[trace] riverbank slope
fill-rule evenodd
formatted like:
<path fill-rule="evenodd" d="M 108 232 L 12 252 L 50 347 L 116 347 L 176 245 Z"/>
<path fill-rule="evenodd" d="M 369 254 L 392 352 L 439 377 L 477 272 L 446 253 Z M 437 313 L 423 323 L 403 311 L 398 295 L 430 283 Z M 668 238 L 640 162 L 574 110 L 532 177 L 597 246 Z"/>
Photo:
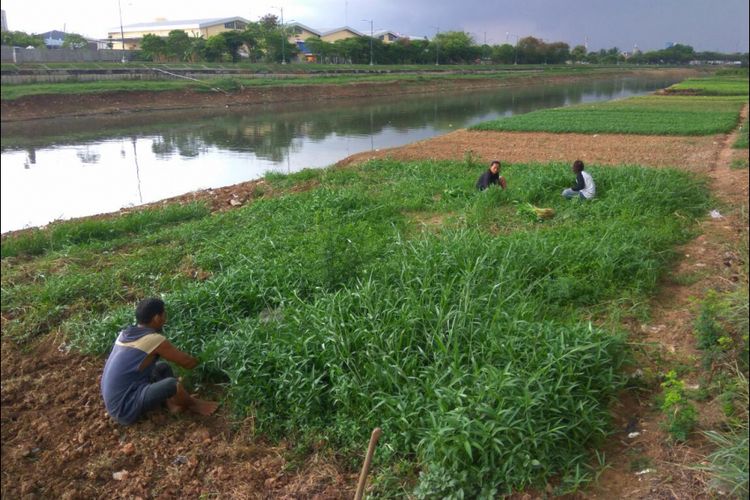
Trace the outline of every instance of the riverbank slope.
<path fill-rule="evenodd" d="M 375 81 L 362 81 L 352 80 L 341 84 L 309 83 L 290 84 L 283 81 L 274 81 L 271 85 L 257 86 L 242 86 L 232 91 L 214 91 L 204 88 L 187 88 L 180 90 L 150 91 L 110 91 L 29 95 L 10 100 L 3 100 L 0 110 L 0 121 L 4 123 L 25 120 L 127 113 L 161 110 L 223 108 L 283 102 L 319 101 L 349 98 L 387 96 L 487 89 L 545 83 L 551 84 L 601 78 L 661 75 L 672 78 L 680 78 L 698 74 L 699 70 L 688 68 L 639 68 L 590 70 L 586 68 L 572 70 L 551 70 L 536 72 L 517 72 L 499 73 L 493 77 L 478 75 L 453 75 L 449 77 L 415 77 L 411 79 L 380 77 Z"/>

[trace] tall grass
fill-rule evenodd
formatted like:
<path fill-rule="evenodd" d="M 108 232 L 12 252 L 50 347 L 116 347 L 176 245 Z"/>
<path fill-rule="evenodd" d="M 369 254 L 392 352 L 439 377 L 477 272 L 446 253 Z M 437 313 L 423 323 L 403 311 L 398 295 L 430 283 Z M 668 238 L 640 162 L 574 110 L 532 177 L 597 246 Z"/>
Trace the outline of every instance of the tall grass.
<path fill-rule="evenodd" d="M 691 234 L 691 220 L 705 212 L 707 201 L 703 183 L 683 172 L 634 168 L 589 168 L 599 187 L 599 199 L 585 203 L 561 199 L 560 191 L 571 182 L 568 165 L 511 165 L 504 169 L 510 188 L 476 193 L 473 183 L 485 167 L 468 162 L 400 162 L 384 160 L 367 163 L 360 169 L 341 169 L 268 178 L 275 187 L 315 176 L 321 185 L 314 190 L 260 201 L 237 210 L 162 229 L 146 240 L 176 248 L 208 277 L 202 281 L 174 279 L 156 281 L 169 307 L 170 321 L 165 332 L 178 346 L 200 356 L 202 363 L 195 377 L 228 383 L 228 398 L 239 413 L 254 415 L 259 429 L 272 435 L 322 438 L 345 456 L 358 448 L 375 425 L 385 430 L 376 459 L 381 471 L 394 462 L 410 462 L 421 474 L 414 494 L 426 497 L 488 497 L 546 483 L 553 475 L 569 483 L 580 476 L 589 452 L 609 431 L 608 407 L 622 382 L 619 369 L 627 356 L 622 335 L 598 325 L 614 301 L 640 301 L 654 290 L 659 274 L 671 260 L 671 248 Z M 112 307 L 104 311 L 76 311 L 61 322 L 71 343 L 88 352 L 105 353 L 119 328 L 131 320 L 134 297 L 123 301 L 115 291 L 138 283 L 129 277 L 141 257 L 120 261 L 116 250 L 109 261 L 114 288 L 104 288 Z M 89 291 L 26 281 L 18 273 L 11 284 L 3 273 L 3 309 L 19 307 L 17 301 L 37 302 L 37 294 L 5 294 L 28 286 L 40 294 L 55 294 L 56 303 L 75 303 Z M 556 209 L 555 219 L 537 224 L 515 213 L 522 202 Z M 174 276 L 184 261 L 164 260 L 159 275 Z M 426 230 L 419 222 L 425 217 L 444 218 L 442 226 Z M 83 246 L 66 248 L 66 259 L 91 250 Z M 60 257 L 53 252 L 42 257 L 48 263 Z"/>
<path fill-rule="evenodd" d="M 662 135 L 704 135 L 731 131 L 737 124 L 740 110 L 747 97 L 719 97 L 646 96 L 631 98 L 625 100 L 541 110 L 477 124 L 470 130 L 511 131 L 535 131 L 546 132 L 647 134 Z"/>
<path fill-rule="evenodd" d="M 35 228 L 15 234 L 11 234 L 3 238 L 0 254 L 2 258 L 24 255 L 38 255 L 48 251 L 82 243 L 112 240 L 130 234 L 135 234 L 153 230 L 162 226 L 205 217 L 210 212 L 203 203 L 190 203 L 183 205 L 176 204 L 161 208 L 140 210 L 120 216 L 97 219 L 91 218 L 73 222 L 67 221 L 54 222 L 44 229 Z"/>
<path fill-rule="evenodd" d="M 747 375 L 738 369 L 736 374 L 740 396 L 740 408 L 743 413 L 742 419 L 727 432 L 706 431 L 706 435 L 716 448 L 707 458 L 701 469 L 709 473 L 711 479 L 709 486 L 714 491 L 727 493 L 737 498 L 747 498 L 750 491 L 750 480 L 748 471 L 750 464 L 750 447 L 748 431 L 748 417 L 747 410 L 749 401 L 748 394 L 748 382 Z"/>

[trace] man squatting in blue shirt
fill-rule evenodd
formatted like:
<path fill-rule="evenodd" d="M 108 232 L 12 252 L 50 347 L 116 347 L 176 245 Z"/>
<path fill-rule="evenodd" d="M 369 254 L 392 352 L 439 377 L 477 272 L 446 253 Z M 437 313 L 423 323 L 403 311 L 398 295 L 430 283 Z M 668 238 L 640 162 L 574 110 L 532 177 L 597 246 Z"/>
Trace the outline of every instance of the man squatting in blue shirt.
<path fill-rule="evenodd" d="M 166 405 L 170 411 L 177 413 L 187 410 L 203 415 L 209 415 L 215 411 L 219 403 L 197 399 L 189 395 L 182 385 L 175 377 L 170 365 L 159 358 L 173 362 L 186 369 L 192 369 L 198 364 L 198 360 L 174 347 L 161 333 L 167 318 L 164 301 L 157 298 L 148 298 L 138 303 L 135 311 L 137 324 L 128 327 L 121 331 L 106 362 L 101 380 L 101 389 L 107 411 L 121 425 L 129 425 L 135 422 L 146 412 Z"/>

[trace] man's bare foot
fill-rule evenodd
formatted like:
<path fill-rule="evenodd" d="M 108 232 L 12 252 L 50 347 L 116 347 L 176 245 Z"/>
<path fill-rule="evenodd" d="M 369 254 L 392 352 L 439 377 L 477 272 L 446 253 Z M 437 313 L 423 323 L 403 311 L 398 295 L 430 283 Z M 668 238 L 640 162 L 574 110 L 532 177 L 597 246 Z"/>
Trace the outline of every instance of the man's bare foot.
<path fill-rule="evenodd" d="M 176 414 L 182 413 L 185 409 L 185 407 L 175 402 L 171 398 L 166 401 L 166 405 L 168 409 L 171 413 Z"/>
<path fill-rule="evenodd" d="M 190 404 L 189 410 L 200 415 L 207 416 L 212 414 L 216 410 L 218 406 L 218 402 L 214 402 L 202 400 L 195 398 L 194 397 L 191 406 Z"/>

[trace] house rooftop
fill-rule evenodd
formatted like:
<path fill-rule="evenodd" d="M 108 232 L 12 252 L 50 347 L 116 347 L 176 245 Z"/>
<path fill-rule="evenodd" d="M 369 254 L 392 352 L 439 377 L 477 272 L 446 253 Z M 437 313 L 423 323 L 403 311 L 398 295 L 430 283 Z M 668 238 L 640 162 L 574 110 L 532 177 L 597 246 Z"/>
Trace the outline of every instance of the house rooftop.
<path fill-rule="evenodd" d="M 172 29 L 203 28 L 233 21 L 240 21 L 246 23 L 251 22 L 239 16 L 234 17 L 201 19 L 181 20 L 169 21 L 165 20 L 132 24 L 123 26 L 123 30 L 133 31 L 137 30 L 140 31 L 144 29 L 151 29 L 155 30 Z M 109 32 L 119 31 L 121 27 L 110 28 Z"/>
<path fill-rule="evenodd" d="M 295 27 L 295 26 L 303 29 L 318 36 L 321 36 L 321 32 L 302 23 L 298 22 L 294 22 L 286 24 L 287 27 Z"/>
<path fill-rule="evenodd" d="M 355 29 L 348 26 L 343 26 L 341 27 L 329 30 L 322 32 L 320 36 L 324 36 L 343 31 L 349 31 L 357 35 L 358 36 L 366 36 L 365 34 Z"/>

